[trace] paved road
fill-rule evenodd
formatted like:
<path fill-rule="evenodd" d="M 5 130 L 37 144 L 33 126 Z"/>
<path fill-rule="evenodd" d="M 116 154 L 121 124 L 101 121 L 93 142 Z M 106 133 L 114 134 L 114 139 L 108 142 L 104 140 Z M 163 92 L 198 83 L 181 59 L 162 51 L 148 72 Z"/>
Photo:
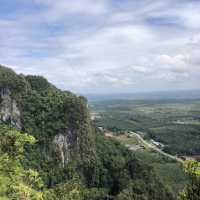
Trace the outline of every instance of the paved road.
<path fill-rule="evenodd" d="M 167 153 L 163 151 L 157 147 L 153 144 L 148 142 L 145 140 L 138 134 L 134 132 L 133 133 L 132 131 L 130 136 L 132 135 L 133 137 L 137 137 L 137 138 L 143 145 L 148 147 L 165 156 L 169 158 L 177 161 L 181 163 L 184 163 L 184 161 L 179 158 L 177 158 L 177 157 Z"/>

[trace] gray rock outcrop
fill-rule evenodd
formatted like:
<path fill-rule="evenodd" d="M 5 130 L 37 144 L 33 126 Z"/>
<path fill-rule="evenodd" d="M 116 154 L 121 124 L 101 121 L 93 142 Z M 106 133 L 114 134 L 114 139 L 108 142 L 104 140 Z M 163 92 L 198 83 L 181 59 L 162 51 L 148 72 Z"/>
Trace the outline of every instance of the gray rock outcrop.
<path fill-rule="evenodd" d="M 16 100 L 15 100 L 11 97 L 11 93 L 9 89 L 5 88 L 0 88 L 0 119 L 5 122 L 8 122 L 14 127 L 18 130 L 21 130 L 21 119 L 20 109 L 18 108 Z"/>
<path fill-rule="evenodd" d="M 67 136 L 66 136 L 62 134 L 57 134 L 54 138 L 53 142 L 54 146 L 54 149 L 58 154 L 62 164 L 62 167 L 64 167 L 67 163 L 69 160 L 69 152 L 68 145 Z"/>

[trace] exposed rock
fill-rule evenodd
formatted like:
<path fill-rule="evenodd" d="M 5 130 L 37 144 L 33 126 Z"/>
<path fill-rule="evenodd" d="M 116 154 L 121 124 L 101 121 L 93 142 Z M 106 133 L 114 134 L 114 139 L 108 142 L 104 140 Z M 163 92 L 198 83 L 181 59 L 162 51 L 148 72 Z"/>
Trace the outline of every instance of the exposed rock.
<path fill-rule="evenodd" d="M 66 165 L 69 160 L 69 151 L 67 139 L 67 136 L 64 136 L 63 134 L 59 134 L 55 136 L 53 141 L 54 147 L 55 145 L 55 150 L 59 155 L 61 160 L 62 166 L 63 168 Z"/>
<path fill-rule="evenodd" d="M 12 126 L 19 130 L 21 130 L 20 110 L 19 109 L 15 100 L 13 99 L 12 99 L 10 90 L 5 88 L 0 88 L 0 119 L 5 122 L 9 122 Z"/>

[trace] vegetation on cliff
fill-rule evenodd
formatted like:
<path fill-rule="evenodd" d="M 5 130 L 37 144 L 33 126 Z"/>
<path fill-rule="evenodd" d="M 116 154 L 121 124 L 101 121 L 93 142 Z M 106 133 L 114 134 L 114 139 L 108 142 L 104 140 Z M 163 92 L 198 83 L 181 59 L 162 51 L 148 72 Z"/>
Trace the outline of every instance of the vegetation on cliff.
<path fill-rule="evenodd" d="M 187 161 L 185 164 L 185 171 L 189 179 L 189 181 L 187 185 L 183 191 L 183 192 L 180 193 L 179 199 L 182 200 L 199 200 L 200 198 L 200 163 L 195 161 Z"/>
<path fill-rule="evenodd" d="M 78 97 L 70 92 L 64 92 L 59 90 L 42 77 L 38 76 L 31 76 L 17 75 L 11 70 L 4 67 L 0 67 L 0 87 L 1 91 L 0 108 L 0 115 L 7 115 L 6 121 L 1 122 L 0 130 L 1 144 L 0 142 L 1 156 L 0 164 L 1 170 L 0 184 L 5 187 L 0 193 L 6 199 L 45 199 L 50 200 L 56 199 L 60 200 L 69 199 L 73 200 L 84 199 L 96 200 L 107 199 L 134 199 L 143 200 L 149 199 L 159 200 L 157 199 L 167 200 L 174 199 L 171 193 L 154 173 L 151 167 L 142 165 L 139 160 L 136 159 L 134 155 L 118 142 L 114 140 L 106 138 L 97 131 L 91 122 L 87 106 L 87 100 L 83 97 Z M 19 132 L 9 127 L 13 118 L 13 112 L 5 109 L 1 112 L 3 106 L 7 103 L 5 97 L 5 93 L 15 100 L 20 111 L 21 130 Z M 26 197 L 17 196 L 11 197 L 17 193 L 9 188 L 16 188 L 15 184 L 21 184 L 25 189 L 19 195 L 28 193 Z M 10 175 L 8 179 L 5 176 L 8 165 L 12 165 Z M 11 155 L 19 152 L 20 156 L 15 159 Z M 17 181 L 13 181 L 15 176 Z M 14 105 L 6 105 L 9 107 Z"/>

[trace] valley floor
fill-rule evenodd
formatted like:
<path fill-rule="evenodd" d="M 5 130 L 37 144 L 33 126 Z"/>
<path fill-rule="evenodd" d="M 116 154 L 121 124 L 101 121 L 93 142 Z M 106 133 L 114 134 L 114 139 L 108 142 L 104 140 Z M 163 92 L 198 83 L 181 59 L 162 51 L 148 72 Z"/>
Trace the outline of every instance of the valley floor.
<path fill-rule="evenodd" d="M 176 156 L 174 156 L 165 152 L 161 149 L 159 148 L 151 142 L 149 142 L 143 139 L 140 134 L 139 134 L 135 132 L 130 132 L 129 137 L 135 137 L 139 140 L 141 144 L 157 152 L 162 155 L 167 157 L 173 160 L 176 160 L 177 162 L 184 163 L 184 161 Z"/>
<path fill-rule="evenodd" d="M 141 135 L 141 131 L 140 133 L 134 132 L 127 132 L 117 135 L 114 132 L 110 131 L 106 131 L 103 128 L 99 128 L 102 129 L 106 132 L 101 133 L 106 135 L 106 137 L 110 138 L 115 139 L 121 143 L 125 146 L 130 150 L 134 152 L 137 158 L 141 160 L 144 164 L 151 165 L 154 169 L 156 173 L 167 186 L 172 190 L 176 197 L 179 191 L 183 189 L 187 181 L 185 176 L 183 170 L 182 171 L 184 161 L 181 159 L 175 156 L 169 154 L 165 152 L 150 141 L 145 140 Z"/>

